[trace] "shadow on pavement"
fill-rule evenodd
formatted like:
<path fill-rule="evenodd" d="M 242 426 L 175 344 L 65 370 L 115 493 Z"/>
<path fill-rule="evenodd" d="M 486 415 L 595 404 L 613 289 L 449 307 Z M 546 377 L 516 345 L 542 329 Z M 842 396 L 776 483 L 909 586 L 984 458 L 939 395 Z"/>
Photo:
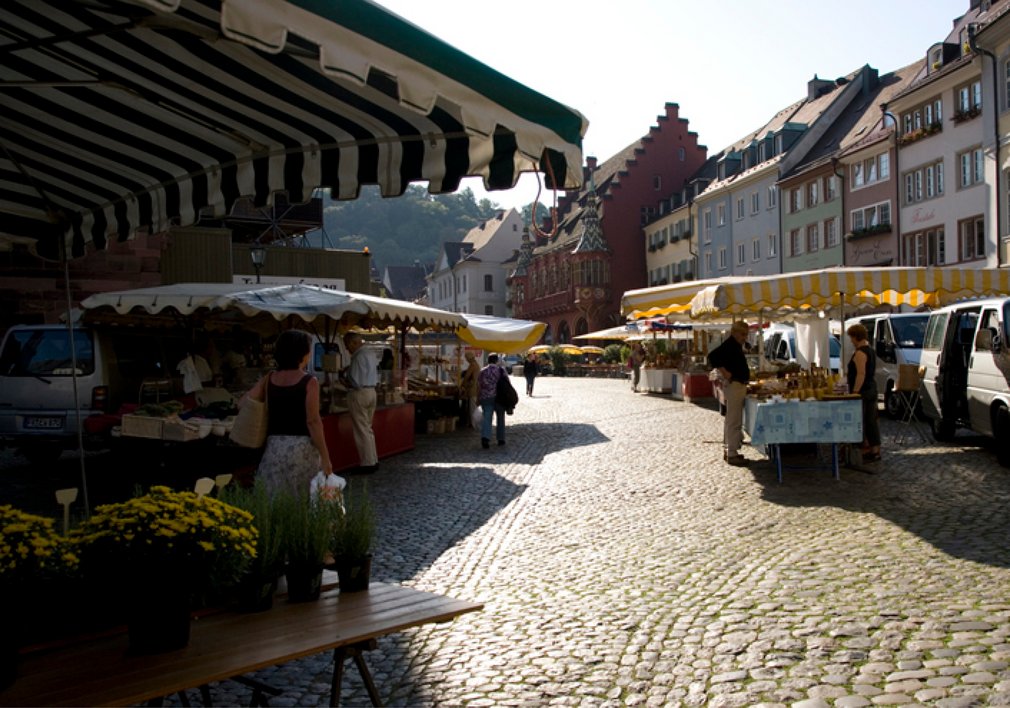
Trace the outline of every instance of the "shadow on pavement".
<path fill-rule="evenodd" d="M 783 484 L 776 482 L 774 466 L 764 461 L 751 466 L 755 481 L 763 485 L 762 498 L 775 504 L 800 507 L 835 507 L 855 512 L 873 514 L 895 524 L 951 556 L 997 567 L 1010 567 L 1010 516 L 1006 513 L 1010 500 L 1010 471 L 997 463 L 989 442 L 977 436 L 960 436 L 949 446 L 888 446 L 885 434 L 884 458 L 880 463 L 864 465 L 857 469 L 842 466 L 840 482 L 832 479 L 828 470 L 784 470 Z"/>

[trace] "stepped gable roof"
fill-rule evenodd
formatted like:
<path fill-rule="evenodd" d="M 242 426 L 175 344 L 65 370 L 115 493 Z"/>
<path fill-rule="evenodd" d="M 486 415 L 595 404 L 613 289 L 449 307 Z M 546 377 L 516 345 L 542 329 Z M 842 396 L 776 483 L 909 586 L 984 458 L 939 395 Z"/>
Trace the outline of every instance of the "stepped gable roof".
<path fill-rule="evenodd" d="M 429 269 L 419 263 L 412 265 L 386 266 L 383 281 L 392 298 L 408 301 L 413 301 L 424 291 L 427 285 L 426 277 Z"/>

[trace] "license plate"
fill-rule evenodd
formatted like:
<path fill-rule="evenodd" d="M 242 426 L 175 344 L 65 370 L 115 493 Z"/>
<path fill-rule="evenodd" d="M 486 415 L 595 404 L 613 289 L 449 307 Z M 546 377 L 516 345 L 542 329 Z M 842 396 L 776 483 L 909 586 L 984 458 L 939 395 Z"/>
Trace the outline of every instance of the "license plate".
<path fill-rule="evenodd" d="M 26 416 L 24 419 L 24 428 L 29 429 L 62 429 L 64 424 L 64 418 L 53 416 Z"/>

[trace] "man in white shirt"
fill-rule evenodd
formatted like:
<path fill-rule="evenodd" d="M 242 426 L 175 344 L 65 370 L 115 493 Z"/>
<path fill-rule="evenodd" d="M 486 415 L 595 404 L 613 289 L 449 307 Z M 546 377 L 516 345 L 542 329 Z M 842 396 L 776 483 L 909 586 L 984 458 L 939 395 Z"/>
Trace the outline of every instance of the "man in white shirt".
<path fill-rule="evenodd" d="M 376 403 L 377 366 L 368 350 L 364 345 L 361 335 L 354 332 L 347 332 L 344 337 L 344 344 L 351 356 L 351 362 L 346 371 L 346 380 L 349 386 L 348 403 L 355 443 L 360 459 L 360 472 L 367 473 L 376 472 L 378 465 L 374 433 L 372 426 Z"/>

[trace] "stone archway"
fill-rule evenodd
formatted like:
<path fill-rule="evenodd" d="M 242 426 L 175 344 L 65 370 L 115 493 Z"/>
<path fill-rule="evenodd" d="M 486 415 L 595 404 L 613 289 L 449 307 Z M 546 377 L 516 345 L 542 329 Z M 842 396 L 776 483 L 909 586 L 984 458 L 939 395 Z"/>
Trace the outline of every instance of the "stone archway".
<path fill-rule="evenodd" d="M 589 332 L 589 328 L 587 320 L 584 318 L 579 318 L 576 323 L 575 328 L 575 336 L 584 335 Z"/>
<path fill-rule="evenodd" d="M 558 326 L 557 344 L 566 344 L 571 342 L 571 332 L 567 320 L 562 320 Z"/>
<path fill-rule="evenodd" d="M 554 343 L 553 341 L 554 337 L 553 330 L 551 324 L 547 323 L 542 339 L 543 343 L 550 345 Z"/>

